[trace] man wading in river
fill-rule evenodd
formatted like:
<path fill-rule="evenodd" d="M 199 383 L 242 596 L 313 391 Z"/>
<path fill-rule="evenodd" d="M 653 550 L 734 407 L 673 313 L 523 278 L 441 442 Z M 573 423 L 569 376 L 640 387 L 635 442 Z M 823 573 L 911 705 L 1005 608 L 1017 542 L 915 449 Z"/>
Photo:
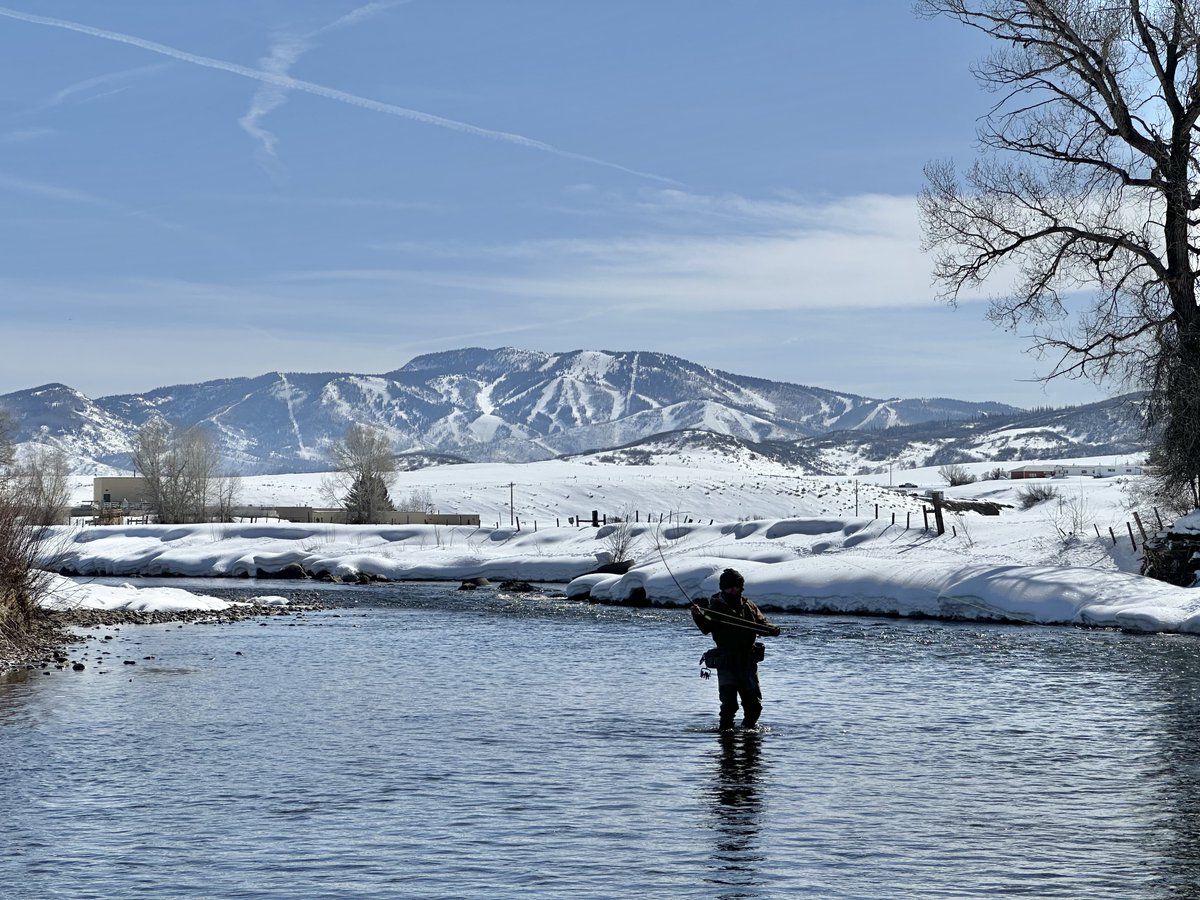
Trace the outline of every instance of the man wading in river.
<path fill-rule="evenodd" d="M 720 731 L 732 730 L 740 696 L 744 712 L 743 728 L 754 728 L 762 711 L 762 699 L 757 670 L 757 662 L 762 659 L 762 645 L 756 642 L 756 636 L 763 635 L 779 636 L 780 629 L 769 622 L 755 604 L 743 596 L 744 577 L 734 569 L 725 569 L 719 579 L 720 592 L 712 596 L 703 607 L 694 601 L 690 608 L 694 622 L 703 633 L 711 635 L 717 646 L 716 659 L 712 659 L 713 650 L 705 655 L 707 663 L 717 668 L 720 701 Z"/>

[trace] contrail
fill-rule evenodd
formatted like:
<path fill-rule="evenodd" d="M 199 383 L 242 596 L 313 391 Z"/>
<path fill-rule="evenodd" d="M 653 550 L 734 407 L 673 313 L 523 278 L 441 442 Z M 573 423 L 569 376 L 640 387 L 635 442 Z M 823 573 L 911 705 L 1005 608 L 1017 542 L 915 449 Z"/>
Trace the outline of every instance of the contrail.
<path fill-rule="evenodd" d="M 304 53 L 313 48 L 315 39 L 325 33 L 354 25 L 384 10 L 412 2 L 412 0 L 379 0 L 352 10 L 330 23 L 307 34 L 281 36 L 271 48 L 270 55 L 259 60 L 261 70 L 286 77 L 290 69 Z M 241 128 L 260 143 L 259 159 L 268 171 L 272 172 L 276 166 L 275 135 L 260 124 L 261 120 L 287 101 L 287 91 L 281 86 L 271 83 L 260 83 L 251 102 L 250 109 L 238 120 Z"/>
<path fill-rule="evenodd" d="M 140 67 L 128 70 L 96 76 L 71 85 L 59 91 L 47 102 L 46 106 L 55 106 L 64 102 L 68 97 L 79 92 L 135 76 L 157 71 L 170 65 L 168 62 Z"/>
<path fill-rule="evenodd" d="M 213 58 L 190 53 L 159 43 L 66 20 L 35 15 L 0 6 L 0 16 L 35 24 L 49 26 L 129 45 L 178 60 L 293 90 L 300 91 L 362 108 L 480 137 L 486 138 L 616 170 L 642 178 L 673 184 L 679 183 L 662 176 L 629 168 L 606 160 L 561 149 L 547 143 L 513 133 L 494 130 L 396 105 L 374 100 L 281 74 L 264 71 Z"/>

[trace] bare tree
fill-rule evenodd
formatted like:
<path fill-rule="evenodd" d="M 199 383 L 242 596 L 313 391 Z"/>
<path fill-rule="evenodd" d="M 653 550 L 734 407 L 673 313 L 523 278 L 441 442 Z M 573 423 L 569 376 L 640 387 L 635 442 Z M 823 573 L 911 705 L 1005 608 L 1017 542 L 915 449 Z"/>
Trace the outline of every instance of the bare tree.
<path fill-rule="evenodd" d="M 1047 380 L 1063 375 L 1147 389 L 1147 423 L 1162 453 L 1164 483 L 1190 485 L 1194 499 L 1200 502 L 1200 312 L 1195 291 L 1200 253 L 1200 33 L 1200 0 L 916 0 L 919 14 L 949 16 L 990 36 L 999 47 L 974 70 L 978 80 L 998 97 L 978 128 L 982 152 L 961 182 L 951 162 L 930 163 L 921 202 L 926 247 L 935 252 L 934 273 L 950 303 L 995 277 L 1013 276 L 1013 282 L 991 303 L 990 318 L 1014 331 L 1022 322 L 1035 328 L 1035 348 L 1055 360 Z"/>
<path fill-rule="evenodd" d="M 619 515 L 612 518 L 607 525 L 599 530 L 596 535 L 597 539 L 602 541 L 613 563 L 629 562 L 642 536 L 642 530 L 632 522 L 633 511 L 627 508 Z"/>
<path fill-rule="evenodd" d="M 52 576 L 50 572 L 49 527 L 54 524 L 69 499 L 65 458 L 53 448 L 27 450 L 19 462 L 14 451 L 15 424 L 7 414 L 0 412 L 0 641 L 22 646 L 30 633 L 40 601 L 48 593 Z"/>
<path fill-rule="evenodd" d="M 230 477 L 221 475 L 221 458 L 210 436 L 200 428 L 180 429 L 156 418 L 139 429 L 131 456 L 134 468 L 145 479 L 150 504 L 161 523 L 183 523 L 204 521 L 216 506 L 231 505 L 235 491 Z"/>
<path fill-rule="evenodd" d="M 394 509 L 388 493 L 395 481 L 397 469 L 395 455 L 386 434 L 379 430 L 355 423 L 349 427 L 343 439 L 331 442 L 327 451 L 334 472 L 322 482 L 322 492 L 329 501 L 345 507 L 348 520 L 351 524 L 367 524 L 379 521 L 383 513 Z"/>
<path fill-rule="evenodd" d="M 974 483 L 976 480 L 975 476 L 964 466 L 956 464 L 948 464 L 941 466 L 938 470 L 939 476 L 944 479 L 949 486 L 959 486 Z"/>
<path fill-rule="evenodd" d="M 43 444 L 28 445 L 18 456 L 9 473 L 10 487 L 22 498 L 25 520 L 31 525 L 40 527 L 63 524 L 70 506 L 70 466 L 67 456 L 60 448 Z"/>
<path fill-rule="evenodd" d="M 16 423 L 10 414 L 0 409 L 0 472 L 6 469 L 14 460 L 15 446 Z"/>
<path fill-rule="evenodd" d="M 435 508 L 431 491 L 427 488 L 415 488 L 402 499 L 398 501 L 396 507 L 399 510 L 408 512 L 433 513 Z"/>

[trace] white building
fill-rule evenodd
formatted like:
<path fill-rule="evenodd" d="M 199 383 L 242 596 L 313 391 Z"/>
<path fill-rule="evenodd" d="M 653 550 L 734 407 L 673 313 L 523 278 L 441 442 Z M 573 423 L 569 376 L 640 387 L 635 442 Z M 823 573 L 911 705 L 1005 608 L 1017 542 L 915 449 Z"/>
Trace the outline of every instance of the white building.
<path fill-rule="evenodd" d="M 1139 476 L 1143 474 L 1143 467 L 1138 465 L 1119 464 L 1121 465 L 1056 465 L 1054 477 L 1066 477 L 1077 476 L 1102 478 L 1128 475 L 1133 476 Z"/>

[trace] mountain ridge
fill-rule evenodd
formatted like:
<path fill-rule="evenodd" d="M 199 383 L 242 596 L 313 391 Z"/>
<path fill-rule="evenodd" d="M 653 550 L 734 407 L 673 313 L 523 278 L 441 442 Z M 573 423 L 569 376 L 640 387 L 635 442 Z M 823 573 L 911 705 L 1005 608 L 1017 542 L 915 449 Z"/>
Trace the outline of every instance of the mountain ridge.
<path fill-rule="evenodd" d="M 855 393 L 739 375 L 652 351 L 573 350 L 564 353 L 471 347 L 418 356 L 396 369 L 381 374 L 273 372 L 155 388 L 142 393 L 108 395 L 93 400 L 65 384 L 53 383 L 0 396 L 0 403 L 16 420 L 18 441 L 58 444 L 78 461 L 78 469 L 126 468 L 135 431 L 156 416 L 183 427 L 207 428 L 233 470 L 249 475 L 325 469 L 325 447 L 356 422 L 385 430 L 398 453 L 442 454 L 474 461 L 522 462 L 619 447 L 671 432 L 696 431 L 724 435 L 750 446 L 812 442 L 810 458 L 828 458 L 829 435 L 845 435 L 841 442 L 869 448 L 872 436 L 906 428 L 929 429 L 944 423 L 997 423 L 1035 414 L 1006 404 L 938 398 L 868 398 Z M 1083 446 L 1093 439 L 1071 418 L 1090 414 L 1092 406 L 1039 412 L 1049 417 L 1041 427 L 1061 436 L 1074 427 L 1076 439 L 1045 439 L 1048 444 Z M 1124 443 L 1135 443 L 1130 427 L 1101 416 L 1092 423 L 1109 445 L 1116 430 Z"/>

